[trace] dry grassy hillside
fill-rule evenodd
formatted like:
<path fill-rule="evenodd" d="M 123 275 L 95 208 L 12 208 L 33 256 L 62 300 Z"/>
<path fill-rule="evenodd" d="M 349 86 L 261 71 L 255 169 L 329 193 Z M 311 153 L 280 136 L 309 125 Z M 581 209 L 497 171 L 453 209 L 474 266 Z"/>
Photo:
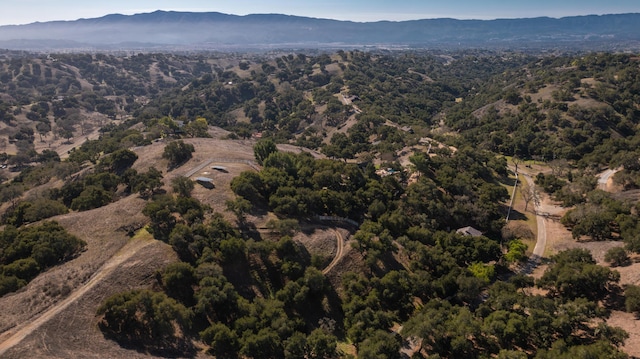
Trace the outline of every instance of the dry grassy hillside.
<path fill-rule="evenodd" d="M 127 228 L 141 228 L 148 220 L 141 212 L 146 202 L 135 194 L 100 208 L 83 212 L 74 212 L 52 218 L 73 234 L 87 242 L 87 249 L 76 258 L 42 274 L 20 291 L 0 298 L 0 358 L 22 358 L 26 356 L 35 358 L 68 357 L 100 358 L 109 357 L 149 357 L 154 355 L 128 350 L 105 338 L 97 326 L 96 309 L 105 298 L 116 293 L 136 288 L 157 287 L 156 272 L 178 259 L 170 246 L 154 239 L 143 229 L 130 239 L 127 234 Z M 207 176 L 214 180 L 215 188 L 211 189 L 196 185 L 192 196 L 211 207 L 213 211 L 222 213 L 231 221 L 234 217 L 226 211 L 225 201 L 233 196 L 230 186 L 231 179 L 243 171 L 253 170 L 253 142 L 212 138 L 184 140 L 194 145 L 196 152 L 191 160 L 174 170 L 166 173 L 166 161 L 161 158 L 165 143 L 159 142 L 135 149 L 138 159 L 134 165 L 135 170 L 143 171 L 151 165 L 163 170 L 165 185 L 174 177 L 188 175 L 192 178 Z M 331 260 L 337 251 L 334 230 L 327 228 L 308 228 L 296 235 L 295 239 L 306 245 L 310 253 L 319 255 Z M 329 275 L 330 281 L 337 286 L 340 282 L 340 273 L 360 262 L 359 255 L 345 245 L 344 258 Z M 271 216 L 267 215 L 249 218 L 260 229 Z M 224 166 L 227 172 L 211 169 L 214 165 Z M 282 150 L 299 151 L 297 147 L 287 146 Z M 348 238 L 349 232 L 342 230 L 343 237 Z M 214 135 L 223 133 L 219 131 L 212 131 Z"/>

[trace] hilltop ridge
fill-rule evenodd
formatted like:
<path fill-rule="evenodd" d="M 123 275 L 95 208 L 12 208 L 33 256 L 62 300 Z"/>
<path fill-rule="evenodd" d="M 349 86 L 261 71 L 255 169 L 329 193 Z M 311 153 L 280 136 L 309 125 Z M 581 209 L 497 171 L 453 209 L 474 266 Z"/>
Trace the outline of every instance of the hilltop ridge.
<path fill-rule="evenodd" d="M 302 48 L 382 46 L 405 46 L 421 48 L 469 48 L 486 47 L 509 48 L 562 48 L 579 49 L 583 47 L 609 49 L 637 44 L 640 39 L 640 13 L 579 16 L 556 18 L 543 17 L 531 18 L 484 20 L 459 20 L 447 18 L 398 21 L 357 22 L 274 14 L 230 15 L 217 12 L 183 12 L 159 11 L 130 15 L 112 14 L 101 17 L 68 21 L 37 22 L 25 25 L 0 26 L 0 47 L 11 49 L 43 50 L 49 48 L 113 50 L 127 48 L 150 49 L 182 47 L 188 49 L 263 48 Z"/>

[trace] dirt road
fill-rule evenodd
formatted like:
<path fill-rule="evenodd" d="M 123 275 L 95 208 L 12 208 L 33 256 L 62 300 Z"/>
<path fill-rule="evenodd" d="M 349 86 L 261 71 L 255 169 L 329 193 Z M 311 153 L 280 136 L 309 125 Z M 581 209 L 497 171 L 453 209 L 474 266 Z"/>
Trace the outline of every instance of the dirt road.
<path fill-rule="evenodd" d="M 69 152 L 74 148 L 79 147 L 83 144 L 89 140 L 95 140 L 99 138 L 101 134 L 98 128 L 90 133 L 86 135 L 82 136 L 74 142 L 71 143 L 63 142 L 56 148 L 56 152 L 57 152 L 61 159 L 65 159 L 69 157 Z"/>
<path fill-rule="evenodd" d="M 108 261 L 84 284 L 62 301 L 54 305 L 47 310 L 41 313 L 31 321 L 6 332 L 0 336 L 0 358 L 8 350 L 19 343 L 28 336 L 48 321 L 50 320 L 84 295 L 112 273 L 116 268 L 132 257 L 141 250 L 153 242 L 151 239 L 133 239 L 122 248 Z"/>
<path fill-rule="evenodd" d="M 605 191 L 607 190 L 608 183 L 611 177 L 621 169 L 619 168 L 617 169 L 608 169 L 601 173 L 597 175 L 598 179 L 598 188 Z"/>
<path fill-rule="evenodd" d="M 338 230 L 334 230 L 334 231 L 336 235 L 337 247 L 336 254 L 334 258 L 330 264 L 321 272 L 326 275 L 328 273 L 334 268 L 342 257 L 344 253 L 344 239 L 343 237 Z"/>

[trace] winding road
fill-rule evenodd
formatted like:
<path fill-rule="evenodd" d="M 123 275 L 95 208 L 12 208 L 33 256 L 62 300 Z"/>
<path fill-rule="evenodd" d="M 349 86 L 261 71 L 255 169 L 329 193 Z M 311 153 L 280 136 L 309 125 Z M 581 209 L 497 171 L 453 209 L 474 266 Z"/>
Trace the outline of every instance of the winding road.
<path fill-rule="evenodd" d="M 533 252 L 528 261 L 523 267 L 521 271 L 522 273 L 529 274 L 535 269 L 544 255 L 547 243 L 547 224 L 546 224 L 550 214 L 557 213 L 557 207 L 550 204 L 546 205 L 541 202 L 539 203 L 534 203 L 537 225 L 537 240 Z M 608 169 L 597 175 L 598 181 L 599 189 L 606 190 L 607 184 L 611 177 L 621 169 Z M 531 176 L 528 174 L 520 172 L 530 186 L 535 186 L 534 182 Z"/>
<path fill-rule="evenodd" d="M 538 201 L 534 201 L 534 213 L 536 214 L 537 234 L 536 244 L 530 257 L 526 264 L 520 268 L 520 273 L 529 274 L 538 266 L 545 252 L 547 241 L 547 235 L 546 222 L 548 213 L 544 212 L 542 206 L 542 202 Z M 517 175 L 522 175 L 527 183 L 531 188 L 535 188 L 535 184 L 530 174 L 521 172 L 516 172 L 514 168 L 510 167 L 508 168 Z M 517 185 L 517 181 L 513 191 L 512 200 L 509 208 L 513 207 L 513 200 L 515 197 L 515 193 Z"/>

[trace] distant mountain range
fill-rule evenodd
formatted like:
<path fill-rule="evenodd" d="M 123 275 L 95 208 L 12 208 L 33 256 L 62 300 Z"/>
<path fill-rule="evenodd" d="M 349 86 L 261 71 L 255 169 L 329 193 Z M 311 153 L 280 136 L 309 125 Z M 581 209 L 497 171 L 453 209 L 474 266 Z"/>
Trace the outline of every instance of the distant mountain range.
<path fill-rule="evenodd" d="M 273 14 L 237 16 L 213 12 L 201 13 L 156 11 L 156 12 L 132 15 L 108 15 L 104 17 L 71 21 L 57 21 L 20 25 L 0 26 L 0 48 L 38 50 L 83 49 L 201 49 L 218 50 L 242 48 L 302 48 L 386 46 L 404 46 L 420 48 L 472 47 L 521 48 L 557 48 L 598 49 L 640 47 L 640 13 L 556 18 L 541 17 L 537 18 L 484 20 L 431 19 L 395 22 L 385 21 L 363 23 Z"/>

